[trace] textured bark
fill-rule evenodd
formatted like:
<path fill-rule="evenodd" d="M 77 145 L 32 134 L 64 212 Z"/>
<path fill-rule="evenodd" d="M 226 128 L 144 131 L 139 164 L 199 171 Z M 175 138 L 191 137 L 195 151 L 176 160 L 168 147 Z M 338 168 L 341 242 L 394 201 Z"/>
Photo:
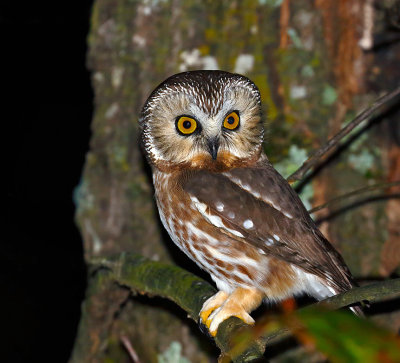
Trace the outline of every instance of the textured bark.
<path fill-rule="evenodd" d="M 84 237 L 85 257 L 89 265 L 94 258 L 114 255 L 125 251 L 138 253 L 155 261 L 174 261 L 193 270 L 193 266 L 177 251 L 160 227 L 152 196 L 153 192 L 137 142 L 138 132 L 137 119 L 140 108 L 152 89 L 169 75 L 183 70 L 216 68 L 242 73 L 251 78 L 260 88 L 268 124 L 265 148 L 271 160 L 279 164 L 288 160 L 290 147 L 294 144 L 307 152 L 320 145 L 348 119 L 374 99 L 382 86 L 370 86 L 368 75 L 373 66 L 381 69 L 371 84 L 386 85 L 384 66 L 376 66 L 372 53 L 366 55 L 358 47 L 364 22 L 363 11 L 364 1 L 339 1 L 285 0 L 280 7 L 273 1 L 191 1 L 95 0 L 92 14 L 88 61 L 95 93 L 95 114 L 92 125 L 91 149 L 87 156 L 82 182 L 77 193 L 78 206 L 77 221 Z M 130 361 L 120 342 L 121 334 L 128 337 L 143 362 L 153 362 L 174 340 L 183 344 L 183 354 L 193 362 L 206 361 L 213 346 L 179 311 L 157 300 L 153 303 L 143 297 L 129 297 L 128 292 L 111 283 L 102 273 L 89 275 L 89 285 L 76 345 L 72 358 L 73 362 Z M 345 212 L 325 225 L 330 239 L 341 250 L 356 276 L 378 275 L 380 270 L 382 244 L 393 246 L 386 234 L 388 222 L 392 227 L 398 220 L 398 214 L 387 219 L 385 211 L 389 206 L 384 201 Z M 313 183 L 317 204 L 326 201 L 335 195 L 364 186 L 370 182 L 384 181 L 390 164 L 383 161 L 384 150 L 389 147 L 373 131 L 359 139 L 357 146 L 346 150 Z M 371 166 L 363 169 L 357 164 L 366 155 Z"/>

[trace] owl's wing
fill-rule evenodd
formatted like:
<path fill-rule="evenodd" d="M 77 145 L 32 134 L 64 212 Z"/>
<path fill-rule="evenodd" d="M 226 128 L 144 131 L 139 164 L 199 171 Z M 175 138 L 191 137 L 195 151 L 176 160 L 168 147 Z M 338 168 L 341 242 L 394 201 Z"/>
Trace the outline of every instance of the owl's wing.
<path fill-rule="evenodd" d="M 253 167 L 239 168 L 223 173 L 214 173 L 203 170 L 192 172 L 182 179 L 182 187 L 190 196 L 193 202 L 212 224 L 213 216 L 221 217 L 222 224 L 222 229 L 233 238 L 252 245 L 277 258 L 295 265 L 328 281 L 333 288 L 338 291 L 344 291 L 354 286 L 351 274 L 341 256 L 325 238 L 315 225 L 298 196 L 283 177 L 276 171 L 268 161 L 265 160 Z M 221 228 L 221 223 L 217 227 Z"/>

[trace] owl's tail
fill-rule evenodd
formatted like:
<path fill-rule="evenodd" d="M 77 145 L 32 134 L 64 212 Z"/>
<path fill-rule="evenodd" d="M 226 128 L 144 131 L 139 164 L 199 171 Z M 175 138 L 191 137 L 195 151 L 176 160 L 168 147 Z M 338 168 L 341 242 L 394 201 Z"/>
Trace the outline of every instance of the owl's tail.
<path fill-rule="evenodd" d="M 363 308 L 368 306 L 368 303 L 364 301 L 360 301 L 359 303 L 348 308 L 357 316 L 361 318 L 365 318 L 365 315 L 363 311 Z M 353 288 L 359 287 L 359 285 L 354 279 L 350 274 L 350 277 L 348 277 L 349 289 L 341 291 L 343 292 L 347 291 Z"/>

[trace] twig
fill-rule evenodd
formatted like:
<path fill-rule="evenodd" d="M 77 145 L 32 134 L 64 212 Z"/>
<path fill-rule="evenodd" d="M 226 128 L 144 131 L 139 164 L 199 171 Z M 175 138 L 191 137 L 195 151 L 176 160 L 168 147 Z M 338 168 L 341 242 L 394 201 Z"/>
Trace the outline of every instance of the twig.
<path fill-rule="evenodd" d="M 141 363 L 141 362 L 129 339 L 125 336 L 121 336 L 120 338 L 123 345 L 127 351 L 133 363 Z"/>
<path fill-rule="evenodd" d="M 123 254 L 106 262 L 107 268 L 111 270 L 112 278 L 119 284 L 127 287 L 136 293 L 161 296 L 175 302 L 188 313 L 193 320 L 198 321 L 199 313 L 204 301 L 217 291 L 209 283 L 194 275 L 176 266 L 155 262 L 134 254 Z M 350 305 L 357 302 L 367 300 L 372 303 L 400 296 L 400 279 L 394 279 L 356 288 L 318 303 L 323 304 L 335 309 Z M 234 357 L 233 362 L 248 362 L 254 359 L 262 357 L 266 346 L 272 345 L 290 335 L 286 328 L 255 340 L 238 357 Z M 223 354 L 231 350 L 231 339 L 238 330 L 249 327 L 238 319 L 233 317 L 222 323 L 218 331 L 215 341 Z"/>
<path fill-rule="evenodd" d="M 389 188 L 393 186 L 397 186 L 400 185 L 400 181 L 396 181 L 394 182 L 386 183 L 382 183 L 376 184 L 361 188 L 345 194 L 343 194 L 334 198 L 323 204 L 313 208 L 308 211 L 310 214 L 325 208 L 331 205 L 332 204 L 339 202 L 343 200 L 346 200 L 351 197 L 356 196 L 368 191 L 383 189 Z"/>
<path fill-rule="evenodd" d="M 320 161 L 323 156 L 324 156 L 332 149 L 347 135 L 357 126 L 362 122 L 367 119 L 371 117 L 374 113 L 384 105 L 395 98 L 400 94 L 400 86 L 391 92 L 381 97 L 374 102 L 372 106 L 362 112 L 346 126 L 342 129 L 324 145 L 316 151 L 305 161 L 301 167 L 287 178 L 288 182 L 292 183 L 295 181 L 303 179 L 308 170 L 317 165 Z"/>
<path fill-rule="evenodd" d="M 343 293 L 328 298 L 315 304 L 328 306 L 331 309 L 338 309 L 358 302 L 367 301 L 371 303 L 379 302 L 392 299 L 400 296 L 400 277 L 395 279 L 387 280 L 355 288 Z M 303 309 L 309 308 L 307 307 Z"/>

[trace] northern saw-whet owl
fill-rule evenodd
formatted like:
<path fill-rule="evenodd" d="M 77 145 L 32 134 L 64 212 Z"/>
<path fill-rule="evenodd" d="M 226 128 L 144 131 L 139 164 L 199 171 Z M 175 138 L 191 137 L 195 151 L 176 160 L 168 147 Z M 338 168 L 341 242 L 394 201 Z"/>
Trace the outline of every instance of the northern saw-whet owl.
<path fill-rule="evenodd" d="M 351 289 L 355 284 L 348 268 L 340 255 L 320 232 L 297 195 L 286 181 L 273 167 L 263 151 L 263 129 L 260 94 L 255 84 L 244 76 L 221 71 L 192 71 L 174 75 L 163 82 L 150 95 L 143 108 L 140 119 L 142 146 L 152 169 L 156 200 L 161 220 L 174 243 L 212 277 L 219 291 L 205 302 L 200 313 L 200 319 L 215 337 L 220 323 L 231 316 L 235 316 L 250 324 L 254 322 L 249 313 L 260 305 L 263 299 L 276 302 L 305 292 L 319 300 Z"/>

